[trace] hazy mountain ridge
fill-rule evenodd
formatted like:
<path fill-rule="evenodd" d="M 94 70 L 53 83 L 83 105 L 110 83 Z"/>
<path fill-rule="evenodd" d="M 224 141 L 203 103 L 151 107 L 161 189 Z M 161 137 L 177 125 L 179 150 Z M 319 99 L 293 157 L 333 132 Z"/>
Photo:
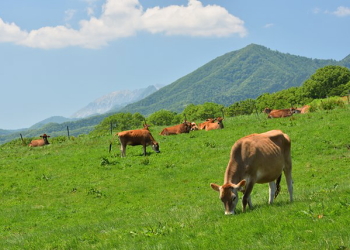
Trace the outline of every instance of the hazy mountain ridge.
<path fill-rule="evenodd" d="M 153 85 L 152 85 L 145 88 L 133 90 L 125 90 L 115 91 L 101 97 L 88 104 L 88 105 L 76 112 L 70 118 L 85 118 L 92 115 L 103 114 L 112 110 L 115 112 L 129 104 L 140 100 L 157 91 L 159 88 Z"/>

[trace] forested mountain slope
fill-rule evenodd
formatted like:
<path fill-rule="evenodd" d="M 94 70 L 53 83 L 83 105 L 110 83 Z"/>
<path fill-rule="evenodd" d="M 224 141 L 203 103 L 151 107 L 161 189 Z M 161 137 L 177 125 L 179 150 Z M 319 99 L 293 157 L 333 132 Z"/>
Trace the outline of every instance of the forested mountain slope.
<path fill-rule="evenodd" d="M 120 112 L 139 112 L 144 115 L 149 115 L 160 109 L 165 109 L 173 111 L 180 112 L 189 104 L 201 104 L 207 102 L 213 102 L 227 106 L 239 101 L 249 98 L 255 98 L 264 93 L 268 92 L 270 93 L 295 86 L 299 86 L 319 68 L 329 65 L 339 65 L 348 66 L 350 57 L 345 58 L 341 61 L 313 59 L 304 57 L 287 54 L 271 50 L 263 46 L 252 44 L 245 48 L 225 54 L 213 60 L 189 74 L 179 79 L 173 83 L 163 88 L 142 100 L 124 107 Z"/>

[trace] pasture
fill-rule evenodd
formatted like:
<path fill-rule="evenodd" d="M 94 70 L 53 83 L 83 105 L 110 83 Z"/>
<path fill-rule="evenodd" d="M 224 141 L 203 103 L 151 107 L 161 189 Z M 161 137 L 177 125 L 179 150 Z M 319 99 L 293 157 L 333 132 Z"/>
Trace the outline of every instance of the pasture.
<path fill-rule="evenodd" d="M 267 119 L 264 114 L 227 118 L 223 121 L 225 128 L 221 130 L 199 131 L 173 136 L 160 136 L 161 127 L 151 127 L 151 132 L 160 145 L 161 153 L 157 154 L 147 146 L 147 157 L 142 156 L 142 146 L 128 147 L 126 157 L 121 159 L 119 145 L 114 140 L 112 152 L 108 153 L 111 136 L 101 137 L 82 136 L 68 140 L 50 137 L 50 145 L 36 148 L 22 147 L 20 139 L 0 146 L 0 192 L 1 196 L 0 223 L 0 249 L 7 249 L 298 249 L 350 249 L 350 110 L 349 105 L 345 108 L 298 115 L 280 119 Z M 294 190 L 294 202 L 290 204 L 284 175 L 281 182 L 281 192 L 273 205 L 268 205 L 268 184 L 255 184 L 252 194 L 253 209 L 242 214 L 241 193 L 236 216 L 225 216 L 222 203 L 210 186 L 211 182 L 222 184 L 231 148 L 236 140 L 248 134 L 265 132 L 274 129 L 280 129 L 289 135 L 292 141 L 292 151 Z"/>

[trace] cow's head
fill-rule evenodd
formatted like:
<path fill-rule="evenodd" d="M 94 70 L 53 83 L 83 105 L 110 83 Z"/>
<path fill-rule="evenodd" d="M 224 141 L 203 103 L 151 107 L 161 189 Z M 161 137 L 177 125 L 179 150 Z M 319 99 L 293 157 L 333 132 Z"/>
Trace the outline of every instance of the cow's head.
<path fill-rule="evenodd" d="M 228 183 L 221 186 L 217 185 L 218 184 L 211 183 L 211 186 L 214 190 L 220 192 L 219 197 L 223 203 L 224 204 L 225 212 L 226 215 L 234 214 L 235 213 L 235 209 L 238 201 L 238 191 L 239 191 L 245 186 L 246 182 L 244 179 L 237 184 Z"/>
<path fill-rule="evenodd" d="M 156 142 L 153 142 L 152 144 L 152 148 L 156 153 L 160 153 L 159 146 L 160 145 Z"/>
<path fill-rule="evenodd" d="M 45 144 L 49 144 L 48 140 L 47 139 L 47 138 L 51 137 L 45 134 L 42 135 L 39 136 L 44 140 Z"/>
<path fill-rule="evenodd" d="M 198 130 L 198 126 L 195 124 L 197 123 L 191 122 L 191 131 Z"/>
<path fill-rule="evenodd" d="M 273 110 L 267 107 L 263 110 L 263 114 L 264 113 L 268 114 Z"/>

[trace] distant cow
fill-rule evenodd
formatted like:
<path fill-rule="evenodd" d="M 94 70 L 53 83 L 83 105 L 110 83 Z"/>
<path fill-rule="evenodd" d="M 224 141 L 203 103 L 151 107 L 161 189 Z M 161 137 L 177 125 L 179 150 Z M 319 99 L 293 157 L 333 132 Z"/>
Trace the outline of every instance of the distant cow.
<path fill-rule="evenodd" d="M 191 127 L 190 131 L 193 131 L 198 130 L 198 126 L 195 124 L 197 123 L 191 122 Z"/>
<path fill-rule="evenodd" d="M 219 117 L 217 118 L 216 119 L 217 122 L 207 123 L 206 127 L 205 128 L 206 131 L 218 129 L 223 129 L 224 127 L 223 122 L 222 122 L 224 118 Z"/>
<path fill-rule="evenodd" d="M 268 114 L 268 118 L 280 118 L 292 116 L 295 111 L 295 108 L 283 109 L 274 109 L 272 110 L 268 108 L 265 108 L 263 112 Z"/>
<path fill-rule="evenodd" d="M 308 105 L 306 105 L 300 108 L 296 108 L 294 112 L 295 113 L 303 113 L 301 114 L 308 113 L 309 112 L 310 106 Z"/>
<path fill-rule="evenodd" d="M 159 146 L 158 142 L 156 142 L 149 130 L 145 129 L 140 129 L 136 130 L 131 130 L 119 132 L 117 135 L 121 144 L 121 156 L 124 157 L 126 156 L 126 146 L 129 145 L 134 146 L 138 145 L 142 145 L 143 147 L 143 153 L 146 157 L 146 146 L 147 146 L 151 145 L 153 150 L 158 153 L 160 152 L 159 150 Z"/>
<path fill-rule="evenodd" d="M 183 123 L 173 126 L 165 128 L 161 131 L 160 135 L 172 135 L 184 133 L 189 133 L 191 129 L 191 123 L 186 121 L 183 122 Z"/>
<path fill-rule="evenodd" d="M 199 130 L 204 130 L 208 124 L 212 123 L 217 119 L 215 118 L 209 118 L 204 122 L 199 124 L 198 127 Z"/>
<path fill-rule="evenodd" d="M 251 209 L 252 207 L 251 199 L 250 195 L 255 183 L 269 183 L 269 204 L 272 204 L 274 199 L 279 194 L 281 176 L 283 171 L 285 175 L 287 183 L 290 199 L 291 202 L 293 198 L 292 169 L 291 152 L 291 142 L 288 135 L 279 130 L 274 130 L 259 134 L 251 134 L 236 141 L 232 148 L 228 165 L 226 169 L 224 180 L 224 184 L 220 186 L 211 182 L 211 187 L 220 193 L 220 198 L 224 205 L 225 209 L 225 214 L 234 214 L 238 199 L 238 191 L 242 191 L 244 194 L 242 202 L 243 204 L 243 212 L 245 212 L 247 203 Z"/>
<path fill-rule="evenodd" d="M 40 136 L 43 139 L 32 140 L 28 146 L 31 147 L 44 146 L 49 144 L 51 143 L 49 143 L 47 138 L 49 137 L 51 137 L 45 134 L 44 134 Z"/>

